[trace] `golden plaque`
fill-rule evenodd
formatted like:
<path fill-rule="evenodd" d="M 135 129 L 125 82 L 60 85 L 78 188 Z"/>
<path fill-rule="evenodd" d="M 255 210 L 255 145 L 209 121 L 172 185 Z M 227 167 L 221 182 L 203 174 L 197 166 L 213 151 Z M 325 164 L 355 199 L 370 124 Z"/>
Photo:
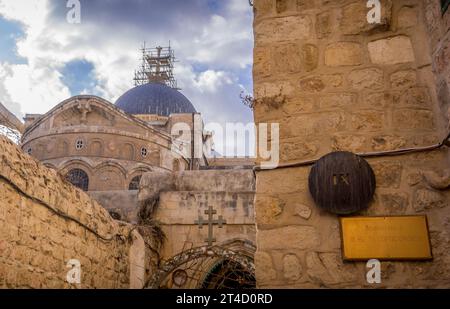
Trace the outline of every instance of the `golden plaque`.
<path fill-rule="evenodd" d="M 428 260 L 433 259 L 428 229 L 427 216 L 400 216 L 398 217 L 344 217 L 340 218 L 341 225 L 343 258 L 348 261 L 367 260 L 373 259 L 386 260 Z"/>

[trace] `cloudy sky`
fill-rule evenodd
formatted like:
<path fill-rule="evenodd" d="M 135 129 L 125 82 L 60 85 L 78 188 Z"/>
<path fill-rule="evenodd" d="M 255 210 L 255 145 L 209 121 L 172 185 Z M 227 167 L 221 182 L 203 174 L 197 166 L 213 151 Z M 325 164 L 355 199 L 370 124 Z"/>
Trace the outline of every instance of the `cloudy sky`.
<path fill-rule="evenodd" d="M 252 122 L 252 111 L 242 104 L 239 97 L 241 91 L 252 93 L 252 81 L 251 77 L 253 37 L 252 30 L 252 10 L 247 0 L 81 0 L 81 24 L 67 23 L 67 0 L 0 0 L 0 101 L 17 116 L 23 117 L 25 113 L 44 113 L 65 99 L 78 94 L 92 94 L 100 96 L 114 103 L 118 97 L 133 86 L 133 75 L 140 62 L 139 49 L 145 40 L 147 46 L 168 45 L 169 39 L 179 61 L 176 65 L 175 74 L 182 93 L 188 97 L 203 116 L 206 123 L 240 122 L 244 124 Z M 235 149 L 230 136 L 223 139 L 218 136 L 215 147 L 219 152 L 230 154 L 230 149 Z M 238 152 L 241 156 L 247 147 L 240 136 Z"/>

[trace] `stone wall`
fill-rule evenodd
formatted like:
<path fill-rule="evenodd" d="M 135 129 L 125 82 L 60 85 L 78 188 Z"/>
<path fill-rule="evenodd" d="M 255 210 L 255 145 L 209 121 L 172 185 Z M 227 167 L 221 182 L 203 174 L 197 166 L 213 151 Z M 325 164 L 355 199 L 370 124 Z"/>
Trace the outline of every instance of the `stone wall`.
<path fill-rule="evenodd" d="M 47 168 L 24 153 L 4 137 L 0 138 L 0 288 L 115 288 L 142 287 L 145 279 L 146 251 L 142 237 L 129 226 L 120 224 L 113 220 L 103 208 L 88 196 L 65 181 L 53 170 Z M 67 264 L 72 258 L 81 262 L 81 284 L 71 285 L 65 280 L 68 272 Z"/>
<path fill-rule="evenodd" d="M 450 14 L 448 10 L 443 17 L 439 1 L 429 0 L 425 1 L 426 20 L 431 48 L 433 68 L 436 78 L 437 90 L 439 106 L 444 117 L 450 122 Z"/>
<path fill-rule="evenodd" d="M 366 17 L 369 10 L 364 0 L 255 0 L 255 34 L 254 67 L 255 100 L 254 111 L 256 123 L 280 123 L 280 163 L 289 163 L 320 158 L 331 151 L 344 150 L 360 153 L 431 145 L 440 142 L 447 133 L 447 120 L 439 105 L 436 79 L 448 81 L 448 47 L 448 23 L 441 22 L 441 15 L 429 16 L 428 6 L 437 4 L 439 0 L 429 1 L 410 0 L 382 1 L 382 24 L 368 24 Z M 322 211 L 315 205 L 308 191 L 308 178 L 310 167 L 258 171 L 255 203 L 257 227 L 257 247 L 256 262 L 257 282 L 260 287 L 296 287 L 300 288 L 339 287 L 374 287 L 367 284 L 365 263 L 343 263 L 338 217 Z M 375 287 L 450 287 L 450 235 L 449 230 L 450 218 L 448 182 L 449 157 L 446 149 L 434 151 L 395 157 L 383 157 L 369 160 L 375 171 L 377 182 L 376 196 L 368 211 L 358 215 L 408 215 L 427 214 L 429 222 L 434 258 L 433 262 L 382 262 L 383 282 Z M 437 37 L 429 36 L 430 22 L 441 30 Z"/>
<path fill-rule="evenodd" d="M 215 246 L 237 239 L 254 243 L 256 236 L 254 210 L 254 176 L 251 170 L 223 170 L 219 171 L 186 171 L 173 174 L 148 173 L 143 175 L 139 196 L 139 200 L 148 204 L 153 200 L 158 202 L 151 217 L 158 221 L 167 237 L 161 252 L 161 258 L 166 260 L 188 249 L 208 245 L 205 241 L 208 235 L 208 229 L 207 225 L 208 217 L 204 212 L 211 207 L 217 212 L 212 218 L 216 221 L 220 215 L 227 223 L 221 228 L 214 226 Z M 196 222 L 201 215 L 205 221 L 205 225 L 201 230 Z"/>
<path fill-rule="evenodd" d="M 138 224 L 138 218 L 139 206 L 137 196 L 139 191 L 92 191 L 87 194 L 94 199 L 107 210 L 110 214 L 114 214 L 116 220 L 119 220 L 133 224 Z"/>

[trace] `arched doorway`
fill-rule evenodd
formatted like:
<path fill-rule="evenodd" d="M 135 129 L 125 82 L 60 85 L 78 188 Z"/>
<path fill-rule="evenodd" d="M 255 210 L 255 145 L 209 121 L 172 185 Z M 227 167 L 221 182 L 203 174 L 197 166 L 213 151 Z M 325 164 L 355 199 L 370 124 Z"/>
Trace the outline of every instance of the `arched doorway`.
<path fill-rule="evenodd" d="M 234 240 L 218 246 L 209 247 L 207 246 L 199 247 L 183 251 L 162 264 L 146 285 L 147 288 L 160 289 L 203 289 L 250 289 L 256 287 L 254 260 L 254 255 L 256 248 L 250 241 Z"/>
<path fill-rule="evenodd" d="M 251 289 L 256 288 L 256 282 L 254 274 L 240 264 L 232 260 L 225 259 L 218 262 L 209 272 L 201 284 L 201 289 Z"/>

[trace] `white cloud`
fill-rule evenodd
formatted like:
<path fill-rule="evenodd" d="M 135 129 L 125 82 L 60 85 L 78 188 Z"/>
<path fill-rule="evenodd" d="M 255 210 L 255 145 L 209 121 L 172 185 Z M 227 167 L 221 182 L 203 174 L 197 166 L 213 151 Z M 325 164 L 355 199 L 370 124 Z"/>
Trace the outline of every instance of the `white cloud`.
<path fill-rule="evenodd" d="M 232 85 L 232 80 L 226 72 L 220 71 L 208 70 L 200 73 L 197 77 L 194 82 L 194 84 L 202 93 L 206 91 L 215 93 L 219 87 L 225 84 Z"/>
<path fill-rule="evenodd" d="M 12 73 L 11 69 L 0 63 L 0 102 L 7 108 L 12 112 L 17 115 L 21 115 L 21 110 L 20 105 L 16 102 L 13 101 L 5 85 L 5 81 L 7 77 L 9 77 Z"/>
<path fill-rule="evenodd" d="M 186 16 L 181 12 L 166 10 L 164 14 L 172 14 L 176 17 L 167 16 L 167 20 L 175 21 L 175 25 L 146 25 L 135 24 L 133 19 L 126 20 L 122 18 L 127 12 L 108 12 L 108 7 L 103 4 L 104 12 L 83 10 L 89 5 L 82 2 L 82 24 L 70 24 L 65 21 L 65 11 L 54 11 L 50 1 L 46 0 L 0 0 L 0 15 L 11 20 L 18 21 L 24 25 L 24 35 L 17 42 L 17 50 L 19 55 L 27 60 L 27 64 L 18 64 L 0 63 L 0 99 L 19 117 L 21 113 L 44 113 L 60 102 L 70 97 L 69 88 L 62 81 L 60 72 L 68 62 L 84 59 L 92 64 L 97 85 L 91 91 L 113 102 L 122 94 L 131 87 L 134 69 L 139 65 L 139 48 L 145 39 L 149 45 L 164 44 L 171 40 L 179 61 L 176 65 L 175 73 L 183 92 L 204 116 L 206 122 L 214 122 L 239 121 L 245 123 L 253 121 L 251 112 L 240 103 L 239 96 L 242 87 L 238 82 L 243 70 L 252 64 L 252 13 L 247 0 L 227 0 L 224 9 L 200 20 Z M 102 18 L 110 14 L 114 15 L 106 22 L 101 22 Z M 162 7 L 166 1 L 152 2 Z M 84 13 L 89 13 L 96 18 L 89 19 Z"/>
<path fill-rule="evenodd" d="M 10 97 L 13 102 L 24 102 L 21 106 L 26 108 L 26 113 L 42 113 L 43 110 L 49 110 L 58 103 L 70 97 L 70 93 L 67 87 L 61 83 L 60 74 L 56 71 L 42 67 L 34 68 L 27 65 L 6 65 L 6 66 L 12 74 L 4 79 L 4 85 L 8 92 Z"/>

